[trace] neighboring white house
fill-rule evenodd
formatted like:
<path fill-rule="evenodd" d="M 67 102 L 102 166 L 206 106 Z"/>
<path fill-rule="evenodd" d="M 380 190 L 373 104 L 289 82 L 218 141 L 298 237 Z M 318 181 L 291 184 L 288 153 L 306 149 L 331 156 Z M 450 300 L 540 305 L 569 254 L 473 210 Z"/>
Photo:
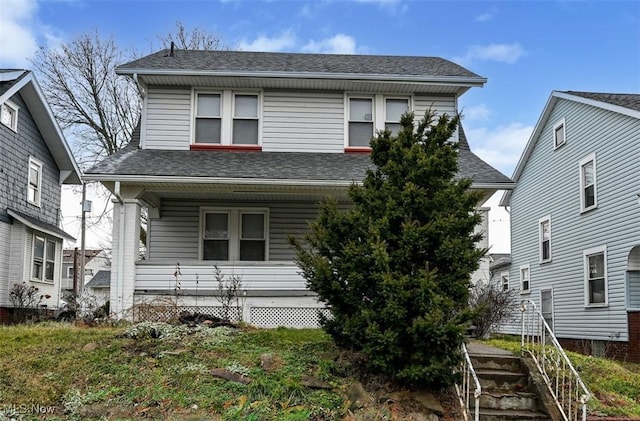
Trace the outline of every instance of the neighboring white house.
<path fill-rule="evenodd" d="M 13 307 L 9 294 L 14 284 L 25 284 L 38 288 L 38 294 L 44 297 L 39 304 L 47 309 L 57 309 L 61 285 L 63 240 L 75 240 L 61 229 L 60 210 L 61 184 L 80 184 L 80 172 L 61 131 L 56 122 L 33 73 L 26 70 L 0 70 L 0 322 L 8 321 Z"/>
<path fill-rule="evenodd" d="M 509 283 L 521 291 L 521 298 L 535 301 L 562 344 L 569 348 L 640 361 L 640 94 L 619 94 L 553 91 L 546 105 L 514 173 L 515 189 L 504 194 L 501 204 L 511 207 L 511 265 Z"/>
<path fill-rule="evenodd" d="M 105 250 L 99 249 L 85 249 L 85 262 L 84 277 L 80 276 L 77 279 L 85 285 L 101 270 L 110 270 L 111 262 L 109 257 Z M 63 252 L 63 267 L 62 290 L 66 293 L 73 293 L 74 264 L 74 255 L 75 249 L 65 249 Z M 77 250 L 76 262 L 79 271 L 81 263 L 80 261 L 81 251 Z"/>
<path fill-rule="evenodd" d="M 420 119 L 428 108 L 451 115 L 458 113 L 457 98 L 472 87 L 483 86 L 486 79 L 442 58 L 389 56 L 338 55 L 177 50 L 163 50 L 119 67 L 116 73 L 134 78 L 144 93 L 142 121 L 129 146 L 87 171 L 87 180 L 100 181 L 115 195 L 111 280 L 111 312 L 121 317 L 136 303 L 167 295 L 179 295 L 182 308 L 205 310 L 218 306 L 214 264 L 227 276 L 236 275 L 242 278 L 243 319 L 257 326 L 317 326 L 317 310 L 322 307 L 299 273 L 287 236 L 300 236 L 317 214 L 319 200 L 331 195 L 348 206 L 347 188 L 354 182 L 360 182 L 370 165 L 369 142 L 376 130 L 398 128 L 400 114 L 412 109 Z M 462 129 L 455 135 L 460 142 L 460 176 L 473 178 L 473 188 L 483 190 L 485 199 L 497 190 L 512 188 L 512 181 L 471 153 Z M 140 205 L 148 206 L 147 260 L 139 261 Z"/>
<path fill-rule="evenodd" d="M 101 306 L 110 300 L 110 288 L 111 270 L 98 270 L 89 282 L 84 286 L 87 293 L 91 296 L 95 297 L 96 305 Z"/>

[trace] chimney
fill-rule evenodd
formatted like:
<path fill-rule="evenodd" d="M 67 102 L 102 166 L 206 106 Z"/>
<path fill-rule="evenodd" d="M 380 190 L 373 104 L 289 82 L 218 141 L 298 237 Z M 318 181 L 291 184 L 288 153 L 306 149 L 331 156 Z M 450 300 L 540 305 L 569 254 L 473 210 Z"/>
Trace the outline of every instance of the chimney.
<path fill-rule="evenodd" d="M 172 41 L 171 40 L 170 52 L 169 56 L 172 57 L 174 57 L 174 53 L 175 43 Z"/>

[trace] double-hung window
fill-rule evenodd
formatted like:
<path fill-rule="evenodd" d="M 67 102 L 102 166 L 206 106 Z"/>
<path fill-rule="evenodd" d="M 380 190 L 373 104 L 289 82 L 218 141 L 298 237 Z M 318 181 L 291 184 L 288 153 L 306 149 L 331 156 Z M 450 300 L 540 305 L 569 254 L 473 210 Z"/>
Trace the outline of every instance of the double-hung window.
<path fill-rule="evenodd" d="M 267 252 L 268 214 L 267 210 L 250 208 L 242 209 L 227 209 L 207 208 L 202 210 L 201 216 L 202 222 L 202 260 L 232 261 L 267 261 Z"/>
<path fill-rule="evenodd" d="M 347 135 L 347 140 L 344 146 L 358 148 L 369 147 L 370 143 L 376 132 L 380 131 L 389 130 L 392 135 L 397 135 L 401 127 L 400 122 L 402 114 L 410 110 L 410 97 L 404 97 L 388 96 L 380 94 L 374 95 L 346 95 L 347 123 L 346 131 Z"/>
<path fill-rule="evenodd" d="M 530 292 L 530 267 L 528 264 L 520 267 L 520 277 L 521 293 L 526 293 Z"/>
<path fill-rule="evenodd" d="M 409 110 L 409 106 L 408 99 L 404 98 L 385 98 L 385 129 L 390 131 L 392 135 L 397 135 L 401 127 L 400 122 L 402 114 L 403 114 Z"/>
<path fill-rule="evenodd" d="M 607 257 L 606 246 L 600 246 L 583 251 L 584 258 L 585 292 L 585 306 L 606 306 L 608 301 L 607 280 Z"/>
<path fill-rule="evenodd" d="M 579 164 L 580 176 L 580 190 L 581 212 L 587 211 L 597 207 L 597 196 L 596 159 L 595 154 L 590 154 L 590 155 L 581 160 Z"/>
<path fill-rule="evenodd" d="M 18 107 L 12 103 L 6 102 L 1 104 L 0 109 L 0 122 L 7 127 L 14 131 L 17 131 L 18 111 Z"/>
<path fill-rule="evenodd" d="M 553 127 L 554 150 L 565 144 L 566 140 L 565 124 L 565 120 L 564 118 L 553 126 Z"/>
<path fill-rule="evenodd" d="M 31 279 L 46 282 L 53 282 L 55 273 L 55 242 L 45 238 L 37 236 L 33 236 L 33 259 Z"/>
<path fill-rule="evenodd" d="M 373 136 L 374 132 L 374 122 L 373 118 L 374 108 L 373 98 L 365 98 L 355 97 L 349 99 L 349 146 L 358 147 L 368 147 Z"/>
<path fill-rule="evenodd" d="M 27 193 L 27 198 L 28 202 L 39 207 L 41 203 L 42 177 L 42 172 L 43 164 L 39 161 L 31 157 L 29 160 L 28 184 Z"/>
<path fill-rule="evenodd" d="M 539 257 L 540 263 L 548 262 L 552 260 L 551 247 L 551 226 L 550 215 L 540 219 L 539 222 Z"/>
<path fill-rule="evenodd" d="M 506 291 L 509 290 L 509 273 L 507 272 L 505 272 L 501 274 L 501 289 L 502 291 Z"/>
<path fill-rule="evenodd" d="M 238 145 L 260 145 L 260 97 L 257 93 L 237 92 L 229 90 L 223 90 L 218 92 L 200 91 L 195 91 L 194 126 L 194 144 L 205 145 L 221 145 L 225 146 Z"/>

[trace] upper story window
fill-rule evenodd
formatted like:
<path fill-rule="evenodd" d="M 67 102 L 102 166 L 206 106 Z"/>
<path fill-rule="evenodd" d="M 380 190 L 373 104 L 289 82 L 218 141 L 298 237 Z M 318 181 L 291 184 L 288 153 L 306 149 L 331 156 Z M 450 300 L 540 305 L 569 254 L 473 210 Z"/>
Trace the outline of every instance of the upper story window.
<path fill-rule="evenodd" d="M 33 260 L 31 278 L 35 280 L 52 283 L 54 281 L 55 269 L 55 242 L 45 238 L 34 235 L 33 240 Z"/>
<path fill-rule="evenodd" d="M 520 277 L 521 293 L 529 293 L 530 291 L 530 267 L 528 264 L 520 267 Z"/>
<path fill-rule="evenodd" d="M 580 190 L 581 212 L 587 211 L 597 207 L 597 196 L 596 159 L 595 154 L 590 154 L 590 155 L 581 160 L 579 164 L 580 176 Z"/>
<path fill-rule="evenodd" d="M 566 140 L 565 125 L 565 120 L 564 118 L 554 125 L 553 129 L 554 149 L 558 148 L 565 144 Z"/>
<path fill-rule="evenodd" d="M 539 255 L 540 263 L 548 262 L 552 260 L 551 247 L 551 225 L 550 216 L 546 216 L 546 217 L 539 219 Z"/>
<path fill-rule="evenodd" d="M 251 208 L 241 209 L 224 209 L 211 208 L 202 210 L 202 260 L 234 261 L 267 261 L 268 225 L 268 210 Z"/>
<path fill-rule="evenodd" d="M 400 119 L 402 114 L 410 110 L 410 97 L 404 97 L 387 96 L 380 94 L 376 95 L 350 95 L 346 97 L 347 103 L 347 125 L 346 129 L 347 135 L 345 146 L 358 148 L 369 147 L 371 140 L 377 131 L 389 130 L 394 136 L 400 131 Z"/>
<path fill-rule="evenodd" d="M 509 273 L 507 272 L 505 272 L 501 274 L 501 287 L 502 291 L 507 291 L 509 288 Z"/>
<path fill-rule="evenodd" d="M 194 143 L 198 144 L 227 145 L 260 145 L 260 139 L 260 117 L 260 96 L 256 93 L 235 92 L 228 90 L 224 90 L 220 92 L 212 92 L 204 91 L 195 93 L 194 128 Z"/>
<path fill-rule="evenodd" d="M 42 172 L 43 164 L 39 161 L 33 158 L 29 158 L 29 164 L 27 198 L 28 202 L 37 206 L 40 206 L 41 202 L 42 178 Z"/>
<path fill-rule="evenodd" d="M 7 101 L 0 106 L 0 122 L 12 130 L 17 132 L 18 107 L 12 103 Z"/>
<path fill-rule="evenodd" d="M 583 251 L 584 261 L 585 297 L 585 306 L 606 306 L 608 301 L 607 280 L 607 259 L 606 246 L 600 246 Z"/>

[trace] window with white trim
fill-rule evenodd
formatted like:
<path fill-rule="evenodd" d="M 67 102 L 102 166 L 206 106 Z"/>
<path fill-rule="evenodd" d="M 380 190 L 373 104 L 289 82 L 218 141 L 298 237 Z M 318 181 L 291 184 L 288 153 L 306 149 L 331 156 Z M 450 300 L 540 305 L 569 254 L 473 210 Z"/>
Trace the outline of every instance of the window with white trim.
<path fill-rule="evenodd" d="M 580 175 L 580 190 L 581 212 L 584 212 L 596 208 L 598 204 L 597 201 L 597 188 L 596 165 L 596 158 L 594 152 L 580 161 L 579 165 Z"/>
<path fill-rule="evenodd" d="M 42 174 L 43 164 L 39 161 L 33 158 L 29 158 L 28 186 L 27 191 L 27 200 L 28 202 L 37 206 L 40 206 L 41 202 L 42 178 Z"/>
<path fill-rule="evenodd" d="M 521 293 L 526 293 L 530 292 L 530 267 L 528 264 L 520 267 L 520 285 Z"/>
<path fill-rule="evenodd" d="M 248 208 L 234 209 L 212 208 L 202 208 L 201 213 L 202 237 L 202 260 L 233 261 L 268 261 L 268 213 L 267 209 Z"/>
<path fill-rule="evenodd" d="M 345 146 L 350 147 L 369 147 L 371 140 L 377 131 L 389 130 L 393 135 L 397 134 L 400 129 L 400 121 L 402 114 L 411 109 L 411 98 L 407 96 L 392 96 L 379 94 L 373 95 L 354 94 L 352 95 L 346 95 L 347 125 L 345 129 L 347 133 L 347 137 Z"/>
<path fill-rule="evenodd" d="M 409 102 L 407 98 L 385 98 L 385 129 L 390 131 L 393 136 L 397 135 L 401 128 L 400 121 L 403 114 L 409 110 Z"/>
<path fill-rule="evenodd" d="M 551 226 L 550 215 L 540 219 L 539 222 L 539 257 L 540 263 L 550 262 L 552 260 L 551 245 Z"/>
<path fill-rule="evenodd" d="M 74 268 L 75 267 L 71 266 L 67 268 L 67 278 L 73 278 L 74 272 Z"/>
<path fill-rule="evenodd" d="M 564 118 L 557 123 L 553 126 L 554 149 L 558 148 L 566 143 L 565 120 Z"/>
<path fill-rule="evenodd" d="M 600 246 L 583 251 L 584 259 L 585 298 L 585 306 L 606 306 L 608 302 L 607 271 L 607 255 L 606 246 Z"/>
<path fill-rule="evenodd" d="M 35 235 L 33 236 L 33 259 L 31 279 L 34 280 L 51 283 L 54 281 L 55 271 L 55 257 L 56 247 L 55 242 L 49 239 Z"/>
<path fill-rule="evenodd" d="M 228 90 L 220 91 L 195 91 L 194 122 L 194 144 L 243 145 L 260 145 L 260 94 L 252 92 L 236 92 Z"/>
<path fill-rule="evenodd" d="M 349 125 L 348 130 L 349 146 L 356 147 L 368 147 L 373 136 L 374 132 L 374 109 L 373 98 L 353 97 L 349 99 Z"/>
<path fill-rule="evenodd" d="M 17 131 L 18 111 L 19 108 L 14 104 L 6 100 L 0 107 L 0 122 L 7 127 L 14 131 Z"/>
<path fill-rule="evenodd" d="M 502 291 L 507 291 L 509 288 L 509 273 L 507 272 L 503 272 L 501 275 L 501 287 Z"/>

